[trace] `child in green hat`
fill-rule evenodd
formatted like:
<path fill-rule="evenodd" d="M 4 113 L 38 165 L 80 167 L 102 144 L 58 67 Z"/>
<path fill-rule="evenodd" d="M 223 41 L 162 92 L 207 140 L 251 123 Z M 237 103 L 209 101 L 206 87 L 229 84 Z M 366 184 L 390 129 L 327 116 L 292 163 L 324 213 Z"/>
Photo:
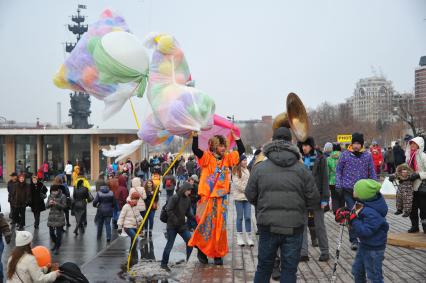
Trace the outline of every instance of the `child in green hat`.
<path fill-rule="evenodd" d="M 381 184 L 374 180 L 368 179 L 362 179 L 357 182 L 354 187 L 354 197 L 360 201 L 355 204 L 350 216 L 350 223 L 360 241 L 360 245 L 355 258 L 352 268 L 352 273 L 356 282 L 366 282 L 366 276 L 370 282 L 383 282 L 382 266 L 386 245 L 389 226 L 386 220 L 386 215 L 388 211 L 387 205 L 383 197 L 380 193 Z"/>

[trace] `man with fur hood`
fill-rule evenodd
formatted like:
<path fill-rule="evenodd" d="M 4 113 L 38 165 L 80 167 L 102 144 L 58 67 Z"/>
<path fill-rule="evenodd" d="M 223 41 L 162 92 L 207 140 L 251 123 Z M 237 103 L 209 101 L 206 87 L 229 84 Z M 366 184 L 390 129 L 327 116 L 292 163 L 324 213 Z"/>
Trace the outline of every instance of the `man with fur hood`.
<path fill-rule="evenodd" d="M 410 178 L 413 183 L 413 203 L 410 218 L 412 226 L 408 231 L 410 233 L 414 233 L 419 232 L 419 210 L 420 212 L 420 217 L 423 228 L 424 233 L 426 233 L 426 154 L 424 151 L 424 139 L 421 137 L 415 137 L 409 141 L 406 151 L 406 158 L 407 164 L 415 173 L 412 174 Z"/>
<path fill-rule="evenodd" d="M 257 213 L 256 217 L 259 234 L 258 261 L 257 270 L 253 281 L 257 283 L 270 281 L 277 250 L 280 249 L 282 259 L 281 264 L 281 280 L 288 282 L 296 282 L 296 274 L 299 261 L 303 238 L 303 234 L 307 209 L 319 206 L 320 196 L 313 176 L 300 161 L 300 153 L 297 147 L 291 143 L 291 133 L 288 128 L 280 127 L 274 131 L 272 141 L 263 147 L 263 153 L 268 158 L 253 167 L 245 192 L 248 201 L 255 205 Z"/>

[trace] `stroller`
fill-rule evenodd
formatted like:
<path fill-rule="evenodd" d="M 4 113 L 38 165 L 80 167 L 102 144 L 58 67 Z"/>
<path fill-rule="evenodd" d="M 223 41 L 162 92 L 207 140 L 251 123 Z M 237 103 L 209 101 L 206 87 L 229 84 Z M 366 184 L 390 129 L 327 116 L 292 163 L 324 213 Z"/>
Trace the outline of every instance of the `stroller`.
<path fill-rule="evenodd" d="M 62 272 L 60 277 L 59 277 L 53 282 L 56 283 L 89 283 L 88 279 L 83 275 L 79 267 L 75 264 L 70 262 L 66 262 L 59 267 L 59 270 Z"/>

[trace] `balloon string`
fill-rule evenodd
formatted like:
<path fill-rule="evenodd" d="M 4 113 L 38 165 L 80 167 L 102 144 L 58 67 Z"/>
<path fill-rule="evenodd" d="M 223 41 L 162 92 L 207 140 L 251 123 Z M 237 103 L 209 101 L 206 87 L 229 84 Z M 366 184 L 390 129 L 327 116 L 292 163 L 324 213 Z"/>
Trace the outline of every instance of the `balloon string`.
<path fill-rule="evenodd" d="M 134 105 L 130 97 L 129 99 L 133 115 L 138 129 L 140 129 L 140 124 L 135 111 Z"/>
<path fill-rule="evenodd" d="M 169 172 L 182 155 L 184 151 L 191 141 L 193 136 L 192 132 L 191 134 L 182 147 L 176 156 L 174 160 L 169 166 L 165 172 L 162 176 L 160 180 L 160 183 L 157 185 L 153 195 L 152 199 L 143 219 L 132 242 L 128 258 L 127 267 L 127 272 L 131 271 L 130 270 L 130 262 L 134 246 L 142 229 L 151 210 L 155 199 L 157 195 L 162 182 L 162 180 Z"/>

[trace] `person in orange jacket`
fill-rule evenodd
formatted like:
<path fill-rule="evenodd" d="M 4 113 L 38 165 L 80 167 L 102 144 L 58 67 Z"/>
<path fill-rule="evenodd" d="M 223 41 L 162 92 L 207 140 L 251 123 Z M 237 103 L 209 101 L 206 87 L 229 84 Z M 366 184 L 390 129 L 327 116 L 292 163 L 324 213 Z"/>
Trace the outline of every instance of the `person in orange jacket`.
<path fill-rule="evenodd" d="M 381 171 L 381 167 L 383 163 L 383 157 L 381 148 L 376 141 L 373 141 L 370 151 L 372 155 L 374 165 L 375 169 L 377 175 L 379 175 Z"/>

